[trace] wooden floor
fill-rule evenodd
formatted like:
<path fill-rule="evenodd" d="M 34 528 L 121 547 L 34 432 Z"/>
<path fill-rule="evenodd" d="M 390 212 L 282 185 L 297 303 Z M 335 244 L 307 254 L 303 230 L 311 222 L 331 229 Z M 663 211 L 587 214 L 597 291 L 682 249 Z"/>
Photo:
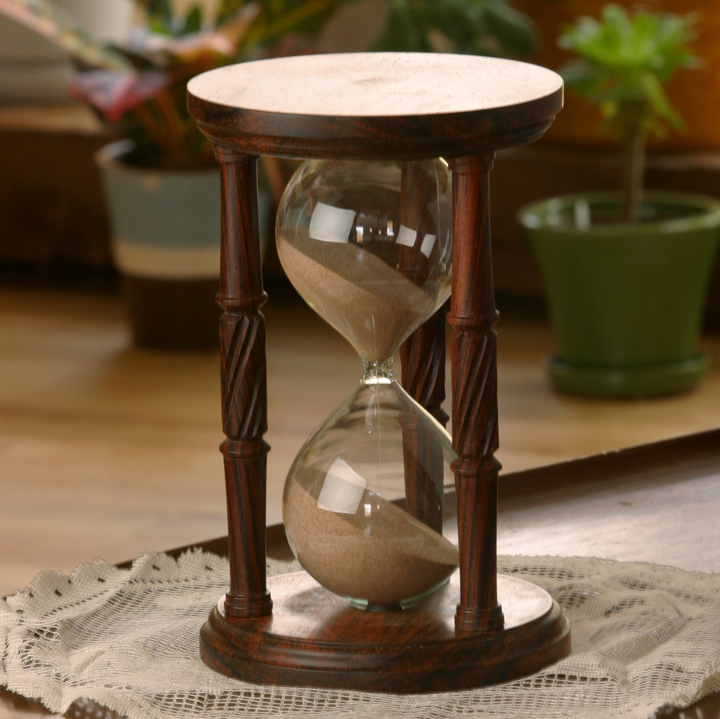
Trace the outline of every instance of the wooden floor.
<path fill-rule="evenodd" d="M 99 556 L 112 562 L 226 533 L 222 460 L 217 448 L 222 439 L 219 412 L 219 354 L 169 354 L 132 349 L 119 300 L 110 296 L 47 294 L 4 290 L 0 292 L 0 596 L 24 586 L 43 568 L 65 571 Z M 566 398 L 550 392 L 541 362 L 553 345 L 548 329 L 541 325 L 505 320 L 498 325 L 501 449 L 498 455 L 507 472 L 720 426 L 720 337 L 703 342 L 711 354 L 714 369 L 699 390 L 683 397 L 623 403 Z M 362 368 L 351 348 L 302 305 L 272 302 L 266 306 L 270 432 L 268 522 L 279 522 L 282 486 L 289 464 L 311 431 L 351 392 Z"/>

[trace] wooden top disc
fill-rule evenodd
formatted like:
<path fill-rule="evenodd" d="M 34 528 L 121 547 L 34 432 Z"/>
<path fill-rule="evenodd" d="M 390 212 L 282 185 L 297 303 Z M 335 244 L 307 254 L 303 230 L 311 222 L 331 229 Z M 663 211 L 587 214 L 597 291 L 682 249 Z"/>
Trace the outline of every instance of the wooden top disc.
<path fill-rule="evenodd" d="M 283 114 L 346 117 L 373 117 L 445 114 L 504 108 L 540 99 L 561 89 L 562 81 L 558 74 L 541 67 L 514 61 L 483 57 L 446 54 L 416 53 L 353 53 L 349 54 L 291 57 L 236 64 L 207 72 L 190 81 L 188 89 L 191 94 L 208 102 L 233 108 Z"/>
<path fill-rule="evenodd" d="M 243 63 L 208 71 L 188 83 L 188 107 L 202 130 L 218 144 L 238 147 L 242 152 L 300 157 L 386 157 L 403 158 L 441 155 L 457 157 L 528 142 L 542 134 L 562 106 L 562 80 L 556 73 L 541 67 L 515 61 L 463 55 L 412 53 L 358 53 L 350 54 L 302 56 Z"/>

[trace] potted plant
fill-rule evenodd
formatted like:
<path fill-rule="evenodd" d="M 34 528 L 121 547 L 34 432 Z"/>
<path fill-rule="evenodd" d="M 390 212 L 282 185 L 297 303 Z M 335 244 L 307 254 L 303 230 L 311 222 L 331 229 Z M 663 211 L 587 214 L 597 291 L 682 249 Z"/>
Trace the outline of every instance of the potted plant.
<path fill-rule="evenodd" d="M 134 0 L 136 12 L 141 21 L 122 44 L 105 45 L 92 40 L 68 15 L 46 0 L 0 0 L 0 12 L 40 33 L 62 47 L 74 60 L 77 68 L 71 83 L 71 92 L 94 109 L 113 135 L 124 138 L 105 147 L 97 156 L 105 190 L 112 229 L 112 246 L 115 263 L 121 274 L 135 342 L 144 347 L 176 349 L 216 348 L 219 310 L 215 302 L 220 262 L 220 179 L 212 148 L 187 113 L 185 85 L 192 76 L 221 65 L 269 54 L 291 54 L 305 51 L 343 0 L 278 0 L 270 3 L 257 0 Z M 261 193 L 260 221 L 267 218 L 272 204 L 267 193 Z"/>
<path fill-rule="evenodd" d="M 680 68 L 692 68 L 696 61 L 687 46 L 693 35 L 694 17 L 640 13 L 632 16 L 616 5 L 605 6 L 600 20 L 582 17 L 559 38 L 579 58 L 562 71 L 568 85 L 584 97 L 600 105 L 609 128 L 622 138 L 625 158 L 621 192 L 563 196 L 530 205 L 520 210 L 519 219 L 529 236 L 544 279 L 559 352 L 548 362 L 553 387 L 571 393 L 621 397 L 661 395 L 689 390 L 699 382 L 708 367 L 707 356 L 697 348 L 705 296 L 717 248 L 720 225 L 720 202 L 712 198 L 682 193 L 642 192 L 646 135 L 681 126 L 680 115 L 667 98 L 662 85 Z"/>
<path fill-rule="evenodd" d="M 185 85 L 192 76 L 223 64 L 272 55 L 306 53 L 336 9 L 352 0 L 132 0 L 144 21 L 124 43 L 107 46 L 95 42 L 48 0 L 0 0 L 0 12 L 52 39 L 74 58 L 78 69 L 71 84 L 73 94 L 91 106 L 114 134 L 125 139 L 105 147 L 98 155 L 112 226 L 113 257 L 122 277 L 136 344 L 147 347 L 180 348 L 217 347 L 217 309 L 215 298 L 219 268 L 220 209 L 219 173 L 209 144 L 186 112 Z M 373 49 L 403 51 L 450 51 L 519 56 L 533 51 L 538 40 L 533 23 L 502 0 L 387 0 L 388 12 Z M 278 200 L 285 184 L 277 162 L 263 157 L 267 183 Z M 267 220 L 272 204 L 268 193 L 261 193 L 260 221 Z"/>

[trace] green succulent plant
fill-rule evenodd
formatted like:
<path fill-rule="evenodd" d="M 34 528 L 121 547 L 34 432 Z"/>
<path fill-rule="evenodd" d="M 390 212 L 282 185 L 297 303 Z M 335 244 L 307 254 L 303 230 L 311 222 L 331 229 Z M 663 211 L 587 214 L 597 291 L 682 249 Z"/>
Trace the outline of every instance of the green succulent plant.
<path fill-rule="evenodd" d="M 678 69 L 697 67 L 699 63 L 689 46 L 695 36 L 697 17 L 693 14 L 683 16 L 642 12 L 630 16 L 620 5 L 606 5 L 600 20 L 581 16 L 574 25 L 567 28 L 558 40 L 560 46 L 574 52 L 578 57 L 560 70 L 566 84 L 584 98 L 600 106 L 608 127 L 622 137 L 626 154 L 623 183 L 624 199 L 623 220 L 637 221 L 642 194 L 647 138 L 649 133 L 663 135 L 669 127 L 677 130 L 682 128 L 682 118 L 669 100 L 664 87 Z"/>

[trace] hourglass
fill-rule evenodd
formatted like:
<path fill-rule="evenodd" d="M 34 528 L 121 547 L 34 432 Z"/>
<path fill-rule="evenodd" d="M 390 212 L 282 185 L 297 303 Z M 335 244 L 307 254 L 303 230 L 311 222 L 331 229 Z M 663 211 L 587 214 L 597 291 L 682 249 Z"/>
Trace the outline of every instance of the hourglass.
<path fill-rule="evenodd" d="M 494 299 L 489 231 L 488 178 L 495 151 L 535 140 L 545 131 L 562 105 L 562 83 L 556 73 L 524 63 L 468 56 L 376 53 L 277 59 L 225 67 L 199 76 L 188 84 L 188 109 L 213 143 L 221 165 L 223 226 L 220 296 L 224 445 L 229 530 L 230 588 L 201 631 L 201 657 L 212 669 L 250 682 L 348 688 L 406 693 L 467 688 L 529 674 L 566 655 L 570 645 L 569 624 L 548 594 L 530 582 L 496 573 L 497 421 Z M 305 300 L 355 347 L 363 362 L 363 374 L 353 392 L 307 441 L 289 471 L 283 496 L 283 518 L 289 543 L 304 570 L 267 578 L 265 564 L 266 403 L 262 282 L 257 222 L 256 159 L 261 154 L 306 159 L 286 189 L 277 217 L 277 250 L 286 273 Z M 443 425 L 445 323 L 442 306 L 451 292 L 452 440 Z M 401 349 L 402 387 L 395 376 L 392 359 Z"/>
<path fill-rule="evenodd" d="M 443 525 L 452 538 L 456 529 L 446 496 L 455 481 L 449 463 L 455 458 L 447 431 L 400 386 L 393 373 L 393 359 L 404 340 L 439 308 L 450 294 L 452 262 L 452 182 L 447 164 L 439 160 L 405 162 L 327 161 L 308 160 L 298 170 L 283 195 L 277 218 L 277 250 L 285 273 L 311 307 L 352 343 L 365 365 L 360 385 L 304 445 L 289 472 L 283 498 L 283 520 L 291 549 L 302 566 L 325 587 L 359 606 L 374 610 L 405 607 L 442 585 L 458 566 L 457 544 L 443 535 Z"/>

